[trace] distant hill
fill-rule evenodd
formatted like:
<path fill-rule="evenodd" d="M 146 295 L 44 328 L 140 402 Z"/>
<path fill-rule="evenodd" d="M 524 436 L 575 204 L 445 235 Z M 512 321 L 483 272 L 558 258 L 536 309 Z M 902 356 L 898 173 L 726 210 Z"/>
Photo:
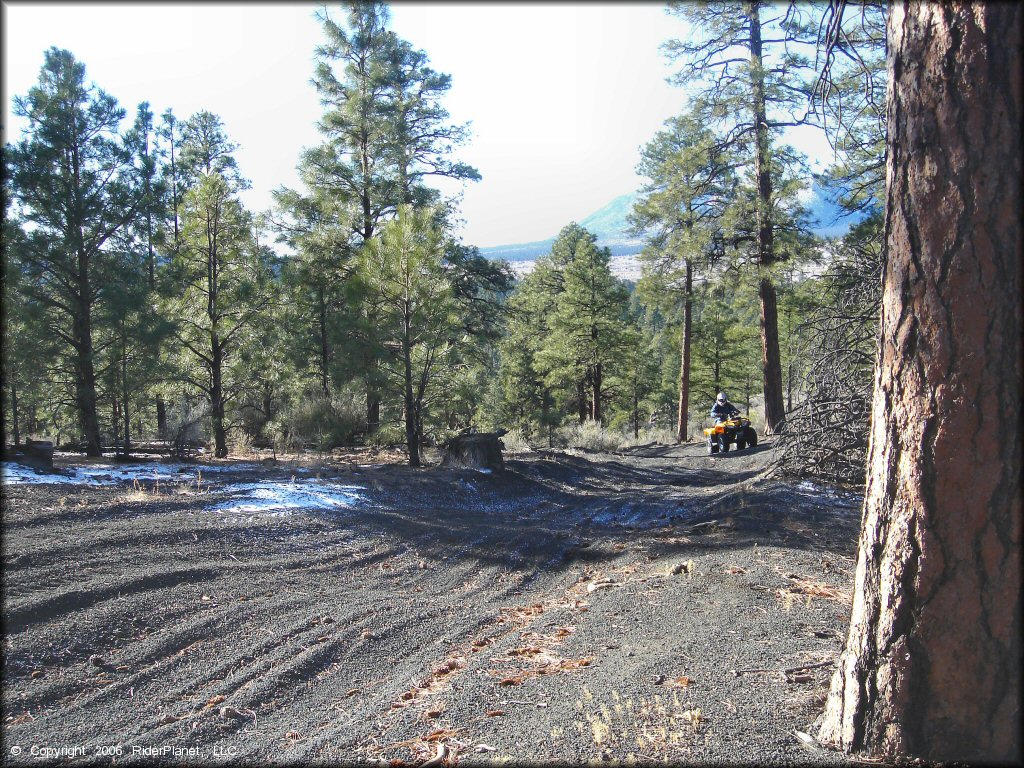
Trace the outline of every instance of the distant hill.
<path fill-rule="evenodd" d="M 599 246 L 608 247 L 613 255 L 629 255 L 639 253 L 643 246 L 642 239 L 629 237 L 625 233 L 628 227 L 627 217 L 636 198 L 636 192 L 619 196 L 601 208 L 577 223 L 595 235 Z M 496 246 L 480 248 L 481 254 L 491 259 L 502 259 L 512 262 L 531 261 L 549 253 L 557 235 L 544 240 L 518 244 Z"/>
<path fill-rule="evenodd" d="M 596 236 L 598 245 L 609 248 L 613 256 L 626 256 L 638 254 L 643 249 L 643 240 L 627 234 L 628 226 L 627 218 L 638 195 L 634 192 L 619 196 L 578 223 Z M 864 218 L 864 213 L 847 214 L 833 202 L 833 195 L 823 186 L 816 184 L 811 189 L 805 202 L 809 210 L 814 233 L 823 238 L 841 237 L 852 226 Z M 501 259 L 511 262 L 533 261 L 550 252 L 556 236 L 544 240 L 517 244 L 480 248 L 481 254 L 491 259 Z"/>

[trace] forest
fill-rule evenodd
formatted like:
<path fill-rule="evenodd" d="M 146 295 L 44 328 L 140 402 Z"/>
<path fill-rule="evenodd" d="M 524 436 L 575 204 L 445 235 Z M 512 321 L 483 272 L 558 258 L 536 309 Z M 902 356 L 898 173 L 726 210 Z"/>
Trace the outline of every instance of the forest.
<path fill-rule="evenodd" d="M 636 285 L 615 278 L 594 236 L 570 221 L 532 273 L 521 279 L 452 235 L 458 205 L 429 186 L 438 176 L 473 182 L 480 173 L 457 158 L 469 128 L 451 123 L 443 102 L 451 77 L 430 68 L 428 55 L 389 31 L 386 5 L 356 3 L 339 14 L 320 13 L 323 35 L 312 77 L 325 111 L 317 125 L 323 142 L 302 153 L 299 189 L 277 188 L 272 210 L 245 211 L 238 195 L 247 186 L 228 127 L 214 112 L 154 115 L 145 102 L 131 115 L 87 76 L 85 64 L 65 50 L 47 50 L 38 85 L 14 100 L 29 129 L 5 149 L 3 438 L 16 444 L 33 435 L 93 455 L 160 443 L 179 454 L 203 445 L 217 458 L 258 446 L 284 452 L 359 444 L 405 446 L 410 464 L 419 465 L 421 450 L 465 429 L 506 429 L 522 444 L 562 446 L 583 441 L 607 446 L 652 437 L 683 442 L 695 436 L 717 392 L 726 389 L 767 435 L 788 423 L 820 434 L 820 449 L 788 458 L 793 469 L 856 484 L 866 448 L 866 417 L 877 315 L 884 149 L 884 6 L 869 5 L 844 20 L 841 45 L 824 50 L 827 6 L 732 9 L 678 4 L 669 9 L 702 31 L 702 39 L 666 42 L 663 54 L 677 65 L 675 83 L 696 93 L 686 113 L 668 121 L 643 150 L 639 172 L 647 180 L 630 219 L 644 241 L 642 277 Z M 842 240 L 823 241 L 812 235 L 800 192 L 815 181 L 802 154 L 782 141 L 786 126 L 819 125 L 837 149 L 835 165 L 819 177 L 846 209 L 864 212 L 862 222 Z"/>
<path fill-rule="evenodd" d="M 70 50 L 48 48 L 35 85 L 12 99 L 27 128 L 3 147 L 3 574 L 5 579 L 2 729 L 12 754 L 77 739 L 107 758 L 173 748 L 240 760 L 448 765 L 468 761 L 836 764 L 1020 763 L 1022 461 L 1021 6 L 1007 2 L 670 2 L 664 10 L 688 32 L 660 46 L 687 104 L 642 146 L 629 235 L 643 241 L 637 281 L 615 276 L 612 251 L 578 222 L 567 221 L 529 271 L 518 270 L 460 238 L 460 198 L 438 190 L 481 180 L 481 172 L 459 158 L 473 137 L 446 109 L 453 80 L 393 29 L 387 4 L 355 1 L 316 11 L 321 33 L 310 73 L 323 110 L 293 186 L 279 185 L 268 210 L 247 210 L 237 144 L 215 105 L 187 116 L 119 105 Z M 757 430 L 715 444 L 709 408 L 723 390 Z M 857 222 L 836 238 L 816 236 L 807 201 L 815 188 Z M 453 443 L 487 437 L 500 449 L 493 466 L 446 463 Z M 787 131 L 800 126 L 827 136 L 832 163 L 817 169 Z M 37 442 L 51 449 L 42 467 L 28 455 Z"/>

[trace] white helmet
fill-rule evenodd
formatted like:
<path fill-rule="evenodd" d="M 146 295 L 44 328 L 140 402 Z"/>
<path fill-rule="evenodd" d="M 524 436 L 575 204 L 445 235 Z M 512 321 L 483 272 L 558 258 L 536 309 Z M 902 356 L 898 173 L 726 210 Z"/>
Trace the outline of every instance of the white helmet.
<path fill-rule="evenodd" d="M 719 403 L 724 403 L 728 401 L 727 394 L 723 391 L 718 393 L 716 400 Z"/>

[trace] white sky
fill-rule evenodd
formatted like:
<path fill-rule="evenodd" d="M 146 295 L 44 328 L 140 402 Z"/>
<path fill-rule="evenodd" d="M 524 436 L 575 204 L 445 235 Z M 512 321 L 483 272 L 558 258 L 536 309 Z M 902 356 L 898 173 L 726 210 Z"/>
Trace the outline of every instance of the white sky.
<path fill-rule="evenodd" d="M 446 104 L 454 122 L 472 121 L 472 140 L 456 156 L 478 168 L 484 180 L 466 185 L 462 205 L 465 241 L 482 247 L 543 239 L 641 184 L 634 171 L 641 146 L 685 103 L 684 92 L 664 83 L 671 69 L 657 49 L 661 41 L 686 34 L 682 22 L 664 13 L 664 4 L 487 4 L 393 3 L 391 29 L 427 53 L 434 68 L 453 77 Z M 69 49 L 86 67 L 86 77 L 118 99 L 131 118 L 139 101 L 148 101 L 157 117 L 169 106 L 180 120 L 203 108 L 221 115 L 231 138 L 242 146 L 237 155 L 241 171 L 253 182 L 244 202 L 255 211 L 269 207 L 272 188 L 298 185 L 295 168 L 301 148 L 319 143 L 315 122 L 323 114 L 312 85 L 313 51 L 323 36 L 313 14 L 320 4 L 127 4 L 3 2 L 4 140 L 16 140 L 23 124 L 11 115 L 11 97 L 24 94 L 37 81 L 44 50 L 51 46 Z M 342 18 L 338 4 L 327 6 L 336 19 Z"/>

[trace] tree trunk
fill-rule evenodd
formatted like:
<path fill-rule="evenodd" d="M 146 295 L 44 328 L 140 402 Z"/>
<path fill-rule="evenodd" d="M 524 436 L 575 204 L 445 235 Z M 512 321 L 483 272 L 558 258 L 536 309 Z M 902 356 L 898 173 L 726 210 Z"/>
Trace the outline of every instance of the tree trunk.
<path fill-rule="evenodd" d="M 122 346 L 121 365 L 122 402 L 123 418 L 124 446 L 123 455 L 127 458 L 130 454 L 131 449 L 130 436 L 130 414 L 127 369 L 127 354 Z M 127 343 L 127 339 L 123 339 L 123 343 Z"/>
<path fill-rule="evenodd" d="M 677 442 L 682 443 L 688 439 L 688 417 L 692 323 L 692 269 L 691 262 L 687 258 L 685 270 L 685 290 L 683 336 L 681 350 L 681 367 L 679 400 L 677 426 Z"/>
<path fill-rule="evenodd" d="M 324 287 L 321 283 L 318 287 L 318 321 L 320 337 L 320 351 L 321 387 L 325 400 L 330 397 L 329 363 L 330 357 L 329 342 L 327 332 L 327 311 Z"/>
<path fill-rule="evenodd" d="M 586 394 L 586 379 L 582 379 L 577 382 L 577 398 L 579 422 L 582 424 L 586 422 L 588 415 L 588 404 Z"/>
<path fill-rule="evenodd" d="M 602 396 L 603 378 L 602 363 L 596 363 L 593 369 L 592 383 L 593 389 L 593 402 L 592 419 L 600 425 L 603 417 L 601 404 Z"/>
<path fill-rule="evenodd" d="M 224 423 L 225 411 L 223 388 L 223 359 L 222 349 L 218 339 L 214 335 L 211 347 L 212 356 L 210 401 L 211 399 L 211 415 L 214 437 L 216 458 L 226 458 L 228 454 L 226 440 L 226 431 Z"/>
<path fill-rule="evenodd" d="M 373 434 L 379 429 L 380 421 L 380 396 L 374 384 L 368 383 L 366 395 L 367 429 L 367 434 Z"/>
<path fill-rule="evenodd" d="M 166 405 L 162 397 L 157 399 L 156 404 L 157 427 L 158 437 L 161 440 L 167 440 L 167 428 Z"/>
<path fill-rule="evenodd" d="M 762 39 L 758 5 L 750 2 L 745 9 L 750 21 L 750 58 L 753 69 L 752 88 L 756 144 L 755 159 L 755 173 L 758 189 L 757 212 L 757 237 L 758 265 L 761 271 L 759 294 L 761 304 L 760 325 L 762 344 L 762 363 L 765 405 L 765 435 L 773 434 L 783 427 L 785 415 L 782 398 L 781 358 L 778 340 L 777 300 L 775 288 L 767 270 L 775 262 L 773 222 L 771 218 L 772 198 L 773 194 L 769 159 L 769 143 L 762 64 Z"/>
<path fill-rule="evenodd" d="M 408 341 L 405 342 L 403 352 L 404 376 L 404 398 L 405 426 L 410 466 L 420 467 L 419 445 L 416 426 L 416 420 L 415 405 L 413 393 L 413 383 L 411 353 Z M 408 322 L 406 328 L 406 336 L 408 340 Z"/>
<path fill-rule="evenodd" d="M 110 427 L 113 437 L 113 445 L 115 453 L 119 451 L 121 410 L 118 395 L 117 381 L 115 376 L 111 386 L 111 396 Z"/>
<path fill-rule="evenodd" d="M 13 375 L 10 380 L 11 400 L 11 419 L 12 423 L 14 447 L 17 447 L 20 443 L 20 431 L 18 415 L 18 397 L 16 383 Z"/>
<path fill-rule="evenodd" d="M 88 456 L 98 457 L 102 454 L 100 442 L 100 427 L 97 402 L 90 321 L 87 308 L 83 316 L 76 317 L 73 324 L 77 341 L 75 363 L 76 404 L 80 425 Z"/>
<path fill-rule="evenodd" d="M 761 308 L 760 321 L 762 344 L 762 363 L 764 386 L 765 418 L 765 434 L 770 435 L 779 431 L 785 421 L 781 368 L 781 361 L 778 332 L 776 289 L 770 277 L 765 277 L 760 281 L 759 288 Z"/>
<path fill-rule="evenodd" d="M 889 20 L 888 191 L 880 346 L 876 368 L 867 483 L 850 630 L 823 714 L 819 739 L 842 748 L 940 761 L 1014 763 L 1020 761 L 1021 643 L 1021 273 L 1021 7 L 1016 4 L 913 4 L 894 6 Z"/>
<path fill-rule="evenodd" d="M 633 426 L 634 438 L 639 438 L 639 399 L 636 388 L 634 386 L 633 407 Z"/>

